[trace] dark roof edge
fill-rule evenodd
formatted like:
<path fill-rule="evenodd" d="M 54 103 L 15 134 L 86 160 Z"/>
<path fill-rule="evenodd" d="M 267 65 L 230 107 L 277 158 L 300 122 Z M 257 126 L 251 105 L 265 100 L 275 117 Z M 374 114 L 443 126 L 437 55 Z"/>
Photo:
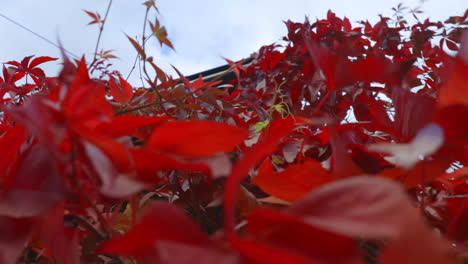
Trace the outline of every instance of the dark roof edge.
<path fill-rule="evenodd" d="M 193 81 L 197 79 L 201 75 L 204 81 L 209 81 L 215 78 L 220 75 L 224 74 L 229 70 L 230 66 L 229 64 L 226 64 L 221 66 L 204 71 L 184 77 L 190 81 Z M 232 71 L 228 73 L 222 78 L 223 83 L 224 82 L 228 82 L 234 79 L 235 79 L 235 75 Z M 242 64 L 244 66 L 248 66 L 252 63 L 253 59 L 254 58 L 249 57 L 249 58 L 243 60 Z"/>

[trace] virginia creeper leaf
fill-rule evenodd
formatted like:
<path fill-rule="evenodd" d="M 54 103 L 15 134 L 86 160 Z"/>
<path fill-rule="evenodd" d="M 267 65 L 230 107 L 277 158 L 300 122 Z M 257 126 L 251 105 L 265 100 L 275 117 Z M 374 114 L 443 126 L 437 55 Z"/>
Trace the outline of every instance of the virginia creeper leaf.
<path fill-rule="evenodd" d="M 261 243 L 254 240 L 242 238 L 232 238 L 231 241 L 233 247 L 244 257 L 249 260 L 249 263 L 264 264 L 268 264 L 272 263 L 283 264 L 295 263 L 300 264 L 318 264 L 318 262 L 315 262 L 305 256 L 296 253 L 283 248 L 271 245 L 265 243 Z"/>
<path fill-rule="evenodd" d="M 96 130 L 104 134 L 109 135 L 115 137 L 119 137 L 131 135 L 135 133 L 136 129 L 143 127 L 149 126 L 153 126 L 161 124 L 172 119 L 165 116 L 136 116 L 122 115 L 112 118 L 111 122 L 101 122 L 96 128 Z"/>
<path fill-rule="evenodd" d="M 105 152 L 94 145 L 87 142 L 83 142 L 84 148 L 90 161 L 101 180 L 101 186 L 100 191 L 105 195 L 118 198 L 123 197 L 127 197 L 144 189 L 146 185 L 138 180 L 123 172 L 117 169 L 117 165 L 109 157 L 104 154 Z"/>
<path fill-rule="evenodd" d="M 289 135 L 296 126 L 293 117 L 289 117 L 284 119 L 277 119 L 271 122 L 269 129 L 264 132 L 266 136 L 263 139 L 263 141 L 259 142 L 248 151 L 240 161 L 238 161 L 232 171 L 231 175 L 227 178 L 225 194 L 225 208 L 224 212 L 225 222 L 225 228 L 229 235 L 233 235 L 235 202 L 237 195 L 237 189 L 240 183 L 248 174 L 251 169 L 273 152 L 274 152 L 283 138 Z"/>
<path fill-rule="evenodd" d="M 26 138 L 25 131 L 23 127 L 19 125 L 15 125 L 17 126 L 8 129 L 4 135 L 0 137 L 0 149 L 2 150 L 0 153 L 0 179 L 3 176 L 16 157 L 21 146 L 24 142 Z"/>
<path fill-rule="evenodd" d="M 286 248 L 296 252 L 300 252 L 303 254 L 321 262 L 337 263 L 350 262 L 350 258 L 359 258 L 357 246 L 353 238 L 334 233 L 317 228 L 304 222 L 301 218 L 276 210 L 264 208 L 259 208 L 252 213 L 249 217 L 248 230 L 251 235 L 255 236 L 257 240 Z M 335 254 L 338 250 L 341 254 Z"/>
<path fill-rule="evenodd" d="M 413 223 L 419 217 L 413 207 L 411 202 L 400 185 L 389 180 L 376 177 L 362 176 L 358 176 L 325 185 L 315 190 L 295 203 L 287 210 L 290 214 L 302 217 L 305 222 L 316 227 L 336 233 L 353 237 L 361 237 L 373 239 L 382 238 L 396 239 L 400 236 L 404 226 L 408 223 Z"/>
<path fill-rule="evenodd" d="M 57 60 L 59 58 L 54 58 L 46 56 L 42 56 L 40 57 L 34 58 L 31 62 L 29 66 L 30 70 L 31 69 L 41 64 L 46 62 L 53 61 Z"/>
<path fill-rule="evenodd" d="M 32 221 L 30 219 L 24 218 L 17 219 L 4 216 L 0 216 L 0 262 L 6 264 L 15 264 L 23 251 L 26 243 L 29 242 L 31 236 L 33 231 Z"/>
<path fill-rule="evenodd" d="M 115 255 L 141 257 L 151 253 L 157 245 L 159 241 L 167 241 L 192 245 L 197 246 L 209 245 L 209 240 L 196 224 L 179 209 L 175 205 L 162 202 L 156 202 L 144 217 L 127 233 L 120 237 L 116 237 L 111 240 L 104 243 L 101 248 L 100 252 Z"/>
<path fill-rule="evenodd" d="M 225 152 L 230 151 L 248 137 L 248 131 L 242 128 L 235 127 L 227 124 L 209 121 L 172 121 L 164 124 L 155 129 L 148 143 L 148 147 L 157 150 L 188 158 L 206 157 L 221 152 Z"/>
<path fill-rule="evenodd" d="M 129 102 L 133 96 L 133 87 L 124 79 L 120 76 L 119 77 L 119 83 L 112 75 L 108 76 L 110 77 L 109 83 L 111 95 L 112 95 L 115 101 L 122 104 Z"/>
<path fill-rule="evenodd" d="M 59 174 L 56 170 L 54 162 L 45 147 L 38 144 L 32 146 L 17 159 L 4 183 L 0 192 L 0 215 L 12 217 L 31 217 L 40 215 L 52 208 L 65 198 L 65 189 Z"/>
<path fill-rule="evenodd" d="M 290 165 L 284 170 L 280 172 L 273 172 L 270 160 L 265 160 L 258 173 L 259 174 L 251 180 L 256 184 L 265 192 L 271 195 L 287 201 L 293 201 L 297 200 L 316 188 L 329 181 L 330 179 L 329 173 L 325 170 L 319 162 L 307 159 L 303 163 Z"/>
<path fill-rule="evenodd" d="M 220 249 L 187 244 L 177 243 L 170 241 L 161 241 L 157 243 L 156 248 L 158 263 L 185 264 L 220 264 L 218 263 L 227 264 L 239 264 L 243 263 L 238 255 L 232 252 L 220 250 Z"/>

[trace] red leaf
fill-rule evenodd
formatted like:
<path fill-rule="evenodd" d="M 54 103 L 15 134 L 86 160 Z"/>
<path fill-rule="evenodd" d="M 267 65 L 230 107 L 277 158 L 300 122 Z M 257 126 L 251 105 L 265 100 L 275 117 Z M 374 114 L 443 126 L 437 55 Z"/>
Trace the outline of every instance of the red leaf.
<path fill-rule="evenodd" d="M 379 153 L 373 153 L 368 151 L 365 146 L 357 144 L 349 145 L 348 151 L 352 151 L 351 156 L 354 163 L 367 174 L 377 174 L 386 168 L 393 168 L 394 166 L 383 158 Z"/>
<path fill-rule="evenodd" d="M 32 224 L 30 220 L 22 218 L 19 219 L 0 216 L 0 263 L 5 264 L 13 264 L 18 263 L 17 261 L 30 239 L 32 231 Z"/>
<path fill-rule="evenodd" d="M 105 195 L 116 198 L 127 197 L 140 191 L 147 187 L 146 185 L 125 172 L 118 169 L 116 162 L 111 160 L 109 156 L 104 154 L 103 150 L 92 144 L 83 141 L 84 149 L 91 164 L 94 168 L 101 181 L 101 186 L 100 191 Z"/>
<path fill-rule="evenodd" d="M 211 172 L 208 166 L 204 164 L 198 163 L 184 162 L 168 156 L 164 154 L 155 152 L 151 150 L 145 149 L 130 149 L 133 159 L 135 168 L 139 173 L 139 180 L 146 182 L 150 182 L 157 183 L 157 179 L 154 172 L 164 170 L 188 170 L 206 172 Z"/>
<path fill-rule="evenodd" d="M 118 84 L 116 80 L 111 74 L 109 83 L 111 95 L 113 96 L 115 101 L 122 104 L 129 102 L 132 99 L 133 95 L 133 87 L 124 79 L 120 76 L 119 77 L 119 82 Z"/>
<path fill-rule="evenodd" d="M 338 87 L 341 87 L 352 84 L 359 81 L 366 82 L 394 83 L 399 84 L 400 65 L 393 63 L 389 59 L 385 58 L 366 57 L 365 59 L 361 59 L 356 62 L 352 62 L 345 58 L 341 58 L 335 69 L 336 83 Z"/>
<path fill-rule="evenodd" d="M 457 55 L 458 57 L 466 63 L 468 63 L 468 31 L 466 30 L 465 29 L 462 33 L 460 41 L 460 49 Z M 466 10 L 465 15 L 468 15 L 468 11 L 467 12 Z"/>
<path fill-rule="evenodd" d="M 398 238 L 406 225 L 420 219 L 411 202 L 400 185 L 392 181 L 376 177 L 359 176 L 325 185 L 311 193 L 290 207 L 287 211 L 293 215 L 303 217 L 305 222 L 316 227 L 336 233 L 352 237 L 360 237 L 374 239 L 384 238 L 393 239 Z"/>
<path fill-rule="evenodd" d="M 47 104 L 49 102 L 43 97 L 37 96 L 33 96 L 28 99 L 22 107 L 17 107 L 10 104 L 6 112 L 17 122 L 24 126 L 38 141 L 46 147 L 54 156 L 59 155 L 57 147 L 62 141 L 65 135 L 65 129 L 61 123 L 62 121 L 57 111 L 53 109 Z"/>
<path fill-rule="evenodd" d="M 402 142 L 407 142 L 417 134 L 417 132 L 432 121 L 432 117 L 435 111 L 436 101 L 432 97 L 425 94 L 416 94 L 404 89 L 393 89 L 392 98 L 395 108 L 394 127 L 396 140 Z"/>
<path fill-rule="evenodd" d="M 250 261 L 247 263 L 264 264 L 269 264 L 273 263 L 278 264 L 288 264 L 292 263 L 299 264 L 318 264 L 318 262 L 315 262 L 304 256 L 288 250 L 284 248 L 279 247 L 258 242 L 253 240 L 248 239 L 232 238 L 231 241 L 233 247 L 244 257 Z"/>
<path fill-rule="evenodd" d="M 105 91 L 103 85 L 90 79 L 86 63 L 83 57 L 79 62 L 73 81 L 67 92 L 66 96 L 62 103 L 63 112 L 70 119 L 78 119 L 82 124 L 82 119 L 87 119 L 98 118 L 103 119 L 104 117 L 111 118 L 113 113 L 110 105 L 108 101 L 105 97 Z"/>
<path fill-rule="evenodd" d="M 468 121 L 468 104 L 453 104 L 439 109 L 434 117 L 434 121 L 442 127 L 444 131 L 445 140 L 449 142 L 455 142 L 458 140 L 468 140 L 468 127 L 466 124 Z M 463 144 L 457 144 L 458 145 L 463 146 Z"/>
<path fill-rule="evenodd" d="M 65 264 L 80 264 L 81 246 L 78 239 L 78 230 L 68 229 L 64 224 L 64 209 L 65 211 L 64 203 L 61 203 L 52 210 L 35 221 L 35 232 L 33 241 L 37 239 L 45 244 L 46 250 L 51 252 L 51 254 L 57 262 Z"/>
<path fill-rule="evenodd" d="M 89 25 L 97 23 L 101 23 L 102 22 L 101 17 L 97 12 L 95 13 L 89 12 L 91 11 L 83 10 L 84 12 L 90 16 L 93 20 L 87 24 Z"/>
<path fill-rule="evenodd" d="M 455 42 L 454 42 L 449 39 L 448 38 L 445 42 L 447 46 L 448 49 L 452 51 L 458 51 L 458 47 Z"/>
<path fill-rule="evenodd" d="M 86 13 L 92 18 L 96 20 L 98 19 L 98 18 L 97 14 L 91 12 L 86 10 L 82 10 Z"/>
<path fill-rule="evenodd" d="M 150 126 L 154 126 L 159 125 L 167 121 L 173 119 L 165 116 L 134 116 L 124 115 L 113 117 L 112 122 L 103 122 L 99 124 L 96 128 L 96 130 L 104 134 L 114 137 L 118 137 L 132 135 L 135 133 L 138 128 Z"/>
<path fill-rule="evenodd" d="M 22 66 L 20 65 L 22 64 L 16 61 L 9 61 L 4 63 L 5 64 L 7 64 L 12 65 L 18 67 Z"/>
<path fill-rule="evenodd" d="M 329 232 L 315 227 L 306 223 L 300 218 L 276 210 L 264 208 L 259 208 L 252 213 L 249 217 L 248 232 L 257 238 L 257 240 L 283 247 L 295 252 L 299 252 L 304 255 L 325 263 L 351 263 L 350 258 L 359 258 L 357 245 L 353 238 Z"/>
<path fill-rule="evenodd" d="M 358 133 L 354 133 L 355 128 L 351 125 L 347 126 L 346 125 L 342 125 L 336 128 L 332 128 L 330 132 L 331 136 L 330 140 L 331 144 L 332 152 L 332 171 L 333 175 L 337 178 L 343 178 L 355 176 L 363 173 L 363 171 L 356 165 L 348 151 L 348 147 L 350 143 L 354 143 L 351 138 L 357 137 L 360 135 Z M 362 133 L 360 129 L 359 132 Z"/>
<path fill-rule="evenodd" d="M 231 252 L 224 251 L 214 248 L 205 247 L 201 246 L 170 242 L 171 241 L 161 241 L 156 245 L 157 259 L 157 263 L 186 264 L 242 264 L 243 262 L 238 255 Z"/>
<path fill-rule="evenodd" d="M 233 61 L 225 58 L 223 58 L 228 64 L 230 67 L 234 72 L 238 80 L 240 80 L 240 71 L 246 71 L 245 67 L 243 65 L 243 60 L 236 62 Z"/>
<path fill-rule="evenodd" d="M 449 156 L 443 153 L 437 153 L 433 160 L 429 159 L 424 160 L 415 165 L 414 167 L 409 170 L 405 170 L 398 167 L 384 170 L 378 175 L 389 178 L 393 180 L 398 181 L 408 188 L 413 188 L 419 186 L 417 185 L 428 183 L 445 173 L 445 172 L 450 166 L 453 161 Z"/>
<path fill-rule="evenodd" d="M 390 133 L 393 132 L 392 127 L 392 122 L 385 107 L 386 101 L 376 100 L 372 97 L 364 93 L 363 93 L 354 98 L 354 102 L 353 109 L 355 116 L 358 121 L 370 122 L 369 126 L 374 130 L 387 131 Z"/>
<path fill-rule="evenodd" d="M 21 65 L 23 69 L 27 69 L 28 67 L 28 66 L 30 59 L 34 56 L 28 56 L 22 59 L 24 60 L 21 61 Z"/>
<path fill-rule="evenodd" d="M 446 236 L 453 240 L 457 242 L 464 242 L 468 236 L 468 230 L 466 224 L 467 219 L 468 221 L 468 213 L 466 209 L 468 198 L 463 194 L 459 195 L 455 195 L 443 198 L 444 204 L 440 206 L 442 210 L 443 214 L 444 222 L 443 229 Z M 462 193 L 460 192 L 454 192 L 457 193 Z"/>
<path fill-rule="evenodd" d="M 100 251 L 107 254 L 138 257 L 142 257 L 151 253 L 160 241 L 167 241 L 192 245 L 197 246 L 209 245 L 209 241 L 205 234 L 201 231 L 197 225 L 178 208 L 175 205 L 164 202 L 155 202 L 153 206 L 140 222 L 135 225 L 130 231 L 121 237 L 114 238 L 108 241 L 103 244 Z"/>
<path fill-rule="evenodd" d="M 61 179 L 55 168 L 55 164 L 46 148 L 37 144 L 32 146 L 18 158 L 8 177 L 6 177 L 0 193 L 0 214 L 12 217 L 30 217 L 40 215 L 52 208 L 65 198 L 65 189 Z"/>
<path fill-rule="evenodd" d="M 46 62 L 53 61 L 57 60 L 59 58 L 54 58 L 46 56 L 41 56 L 43 57 L 38 57 L 32 60 L 32 61 L 29 66 L 29 69 L 31 69 L 41 64 Z"/>
<path fill-rule="evenodd" d="M 401 233 L 401 237 L 382 250 L 379 257 L 378 264 L 392 264 L 396 263 L 401 264 L 423 263 L 428 264 L 451 264 L 460 263 L 453 257 L 455 253 L 448 242 L 442 239 L 438 236 L 427 226 L 421 220 L 418 224 L 408 225 L 406 227 Z"/>
<path fill-rule="evenodd" d="M 287 201 L 294 201 L 302 197 L 314 189 L 329 181 L 330 179 L 329 173 L 325 170 L 319 162 L 308 159 L 303 163 L 299 164 L 293 164 L 289 166 L 283 171 L 276 173 L 272 171 L 271 163 L 269 160 L 265 160 L 256 177 L 252 181 L 259 186 L 262 190 L 271 195 Z"/>
<path fill-rule="evenodd" d="M 309 53 L 314 64 L 317 68 L 321 69 L 326 78 L 329 90 L 335 89 L 335 67 L 339 61 L 339 57 L 330 52 L 329 50 L 323 47 L 318 43 L 311 39 L 310 35 L 305 35 L 305 42 Z"/>
<path fill-rule="evenodd" d="M 468 105 L 468 62 L 464 62 L 462 59 L 456 58 L 447 62 L 445 77 L 446 81 L 445 85 L 440 89 L 439 96 L 439 108 L 449 106 L 455 104 L 459 104 Z"/>
<path fill-rule="evenodd" d="M 26 138 L 25 132 L 23 127 L 17 124 L 16 126 L 7 130 L 5 134 L 0 138 L 0 149 L 2 150 L 0 153 L 0 180 L 15 159 L 21 146 L 24 142 Z"/>
<path fill-rule="evenodd" d="M 290 134 L 292 130 L 296 127 L 293 117 L 289 117 L 285 119 L 277 119 L 271 122 L 269 129 L 263 131 L 268 131 L 265 137 L 262 141 L 253 146 L 251 150 L 247 152 L 241 160 L 237 162 L 226 182 L 225 199 L 225 207 L 224 214 L 225 228 L 229 235 L 233 235 L 235 202 L 237 197 L 237 189 L 240 183 L 248 174 L 251 169 L 269 155 L 276 150 L 282 139 Z"/>
<path fill-rule="evenodd" d="M 212 87 L 217 85 L 221 83 L 221 81 L 211 81 L 205 82 L 203 79 L 201 73 L 198 78 L 187 88 L 189 88 L 196 91 L 202 89 L 212 88 Z"/>
<path fill-rule="evenodd" d="M 103 151 L 112 161 L 118 168 L 124 171 L 130 169 L 130 156 L 129 152 L 125 146 L 121 143 L 112 138 L 107 135 L 98 132 L 90 129 L 82 125 L 77 124 L 73 124 L 71 128 L 76 133 L 86 140 L 93 144 Z"/>
<path fill-rule="evenodd" d="M 156 150 L 188 158 L 206 157 L 217 153 L 230 151 L 236 146 L 243 142 L 248 137 L 248 131 L 244 129 L 236 127 L 223 123 L 208 121 L 172 121 L 164 124 L 155 129 L 148 143 L 149 147 Z"/>
<path fill-rule="evenodd" d="M 315 66 L 320 69 L 321 69 L 327 81 L 328 89 L 337 89 L 349 85 L 351 85 L 358 81 L 369 82 L 394 83 L 398 84 L 400 82 L 401 72 L 406 69 L 404 64 L 397 64 L 386 58 L 377 58 L 369 55 L 365 58 L 352 63 L 347 57 L 341 57 L 336 55 L 319 43 L 313 40 L 309 35 L 305 35 L 305 42 L 309 53 Z"/>

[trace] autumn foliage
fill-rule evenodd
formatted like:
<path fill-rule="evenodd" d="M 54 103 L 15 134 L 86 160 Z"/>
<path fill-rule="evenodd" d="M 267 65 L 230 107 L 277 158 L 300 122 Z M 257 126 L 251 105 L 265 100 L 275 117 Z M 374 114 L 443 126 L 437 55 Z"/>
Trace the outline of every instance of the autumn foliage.
<path fill-rule="evenodd" d="M 393 20 L 383 16 L 375 25 L 364 21 L 353 24 L 329 11 L 325 19 L 305 23 L 285 22 L 288 32 L 282 43 L 265 46 L 252 56 L 252 63 L 227 61 L 237 78 L 225 84 L 222 79 L 189 81 L 181 74 L 175 78 L 164 72 L 147 52 L 145 37 L 139 42 L 128 36 L 143 66 L 140 74 L 148 87 L 133 87 L 120 72 L 110 70 L 109 60 L 115 57 L 110 51 L 102 51 L 90 62 L 63 57 L 63 68 L 58 76 L 48 78 L 40 68 L 42 64 L 57 59 L 49 57 L 27 57 L 20 61 L 5 61 L 0 85 L 0 263 L 138 263 L 199 264 L 284 263 L 312 264 L 353 263 L 431 263 L 436 264 L 463 263 L 468 243 L 468 148 L 468 51 L 468 11 L 444 22 L 418 21 L 411 24 L 398 14 Z M 173 48 L 165 28 L 156 20 L 148 24 L 151 34 L 163 45 Z M 102 29 L 107 16 L 85 11 Z M 147 12 L 158 11 L 153 1 L 146 1 Z M 394 12 L 401 14 L 404 10 L 400 5 Z"/>

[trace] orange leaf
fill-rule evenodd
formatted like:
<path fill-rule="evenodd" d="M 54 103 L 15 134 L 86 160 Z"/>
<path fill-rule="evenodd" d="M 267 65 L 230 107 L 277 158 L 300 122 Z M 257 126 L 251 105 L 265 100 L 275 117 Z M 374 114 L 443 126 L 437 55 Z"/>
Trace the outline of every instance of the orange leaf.
<path fill-rule="evenodd" d="M 146 58 L 146 54 L 142 47 L 139 45 L 137 41 L 132 38 L 128 36 L 127 37 L 128 39 L 134 47 L 138 53 L 141 57 L 142 58 L 145 60 Z"/>
<path fill-rule="evenodd" d="M 160 23 L 156 18 L 155 24 L 149 22 L 151 30 L 152 30 L 153 34 L 158 40 L 162 48 L 162 44 L 164 44 L 174 50 L 174 48 L 171 42 L 167 37 L 167 35 L 168 35 L 165 27 L 163 25 L 162 27 Z"/>
<path fill-rule="evenodd" d="M 87 14 L 93 19 L 92 21 L 87 24 L 89 25 L 98 23 L 102 23 L 103 21 L 102 19 L 101 21 L 101 17 L 98 12 L 93 13 L 89 11 L 86 10 L 82 10 Z"/>

